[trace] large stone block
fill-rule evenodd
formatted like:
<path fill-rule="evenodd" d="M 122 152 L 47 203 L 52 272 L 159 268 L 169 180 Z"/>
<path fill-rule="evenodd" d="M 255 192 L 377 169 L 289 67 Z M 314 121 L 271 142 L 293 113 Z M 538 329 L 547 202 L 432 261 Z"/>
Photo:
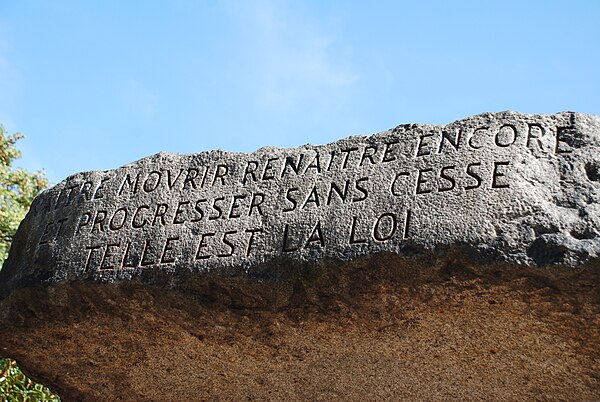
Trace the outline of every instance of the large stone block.
<path fill-rule="evenodd" d="M 369 137 L 355 136 L 326 145 L 309 145 L 294 149 L 263 148 L 250 154 L 215 151 L 189 155 L 160 153 L 114 170 L 77 173 L 39 196 L 19 230 L 2 275 L 2 292 L 37 281 L 58 281 L 88 278 L 110 281 L 135 277 L 146 271 L 161 271 L 175 275 L 180 271 L 203 272 L 240 267 L 249 272 L 264 262 L 279 260 L 307 261 L 327 257 L 349 260 L 361 255 L 388 251 L 403 254 L 461 244 L 480 257 L 537 265 L 558 264 L 577 265 L 600 253 L 600 158 L 600 120 L 596 117 L 567 112 L 554 115 L 528 115 L 506 112 L 477 115 L 445 126 L 405 125 Z"/>
<path fill-rule="evenodd" d="M 531 389 L 501 382 L 481 368 L 483 355 L 466 351 L 478 336 L 488 351 L 497 340 L 516 352 L 495 363 L 507 381 L 532 370 L 516 366 L 519 359 L 568 359 L 577 375 L 561 379 L 586 378 L 577 395 L 586 398 L 598 397 L 597 349 L 578 349 L 582 339 L 597 343 L 597 278 L 600 249 L 600 118 L 568 111 L 550 116 L 504 112 L 482 114 L 442 126 L 408 124 L 370 136 L 354 136 L 326 145 L 308 145 L 293 149 L 264 148 L 249 154 L 215 151 L 186 155 L 161 153 L 110 171 L 81 172 L 39 195 L 18 231 L 0 276 L 1 353 L 19 358 L 30 372 L 74 399 L 170 400 L 189 391 L 211 399 L 233 380 L 238 386 L 221 392 L 224 399 L 269 398 L 265 389 L 272 388 L 276 399 L 363 399 L 371 394 L 353 388 L 348 376 L 364 372 L 380 373 L 380 382 L 363 381 L 384 399 L 396 396 L 427 398 L 453 395 L 506 398 L 533 395 Z M 435 330 L 437 324 L 455 329 L 455 350 L 472 360 L 453 357 Z M 527 309 L 520 302 L 543 306 L 540 319 L 528 317 L 521 328 L 509 324 Z M 416 349 L 415 356 L 435 368 L 428 372 L 409 356 L 404 367 L 398 354 L 430 341 L 432 348 Z M 393 381 L 402 377 L 440 386 L 434 395 Z M 566 344 L 554 347 L 557 339 L 537 333 L 536 322 L 555 332 L 568 327 Z M 570 303 L 578 304 L 580 316 L 557 319 L 551 315 Z M 325 379 L 325 372 L 338 377 L 341 385 L 321 390 L 310 383 Z M 433 362 L 439 356 L 461 369 L 446 377 Z M 280 370 L 288 364 L 293 372 L 269 377 L 268 370 L 251 370 L 258 363 Z M 480 365 L 474 380 L 455 381 L 470 364 Z M 561 375 L 534 370 L 537 383 L 556 381 Z M 178 375 L 162 384 L 151 367 L 166 375 L 170 363 Z M 510 336 L 520 337 L 528 345 L 543 344 L 538 352 L 520 348 Z M 302 391 L 289 388 L 294 379 L 306 382 Z M 454 384 L 449 395 L 434 378 Z M 161 393 L 148 390 L 157 382 L 168 388 Z M 416 332 L 419 325 L 431 335 L 429 341 Z M 69 366 L 68 375 L 53 361 L 61 361 Z M 213 376 L 219 366 L 228 382 Z M 450 312 L 446 319 L 435 315 L 440 308 Z M 209 356 L 207 350 L 220 354 L 224 362 Z M 345 339 L 335 337 L 347 330 L 354 334 Z M 252 354 L 255 364 L 238 360 Z M 305 358 L 322 368 L 321 375 Z M 357 347 L 356 359 L 346 354 Z M 329 365 L 326 354 L 338 359 Z M 186 385 L 184 372 L 193 377 Z M 406 335 L 404 344 L 396 337 Z"/>

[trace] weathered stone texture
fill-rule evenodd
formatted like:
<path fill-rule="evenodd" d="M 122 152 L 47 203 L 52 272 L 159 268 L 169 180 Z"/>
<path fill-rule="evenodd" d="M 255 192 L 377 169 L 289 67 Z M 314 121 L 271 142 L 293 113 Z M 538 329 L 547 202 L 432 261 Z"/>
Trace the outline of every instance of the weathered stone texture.
<path fill-rule="evenodd" d="M 598 286 L 600 243 L 600 118 L 571 112 L 548 115 L 528 115 L 504 112 L 478 115 L 445 126 L 405 125 L 368 137 L 355 136 L 322 146 L 307 145 L 296 149 L 263 148 L 247 155 L 216 150 L 192 155 L 158 154 L 111 171 L 77 173 L 40 195 L 20 227 L 0 275 L 0 354 L 16 358 L 26 372 L 54 388 L 66 400 L 406 400 L 559 399 L 592 400 L 600 398 L 600 290 Z"/>
<path fill-rule="evenodd" d="M 161 153 L 111 171 L 77 173 L 39 196 L 21 227 L 2 273 L 2 291 L 36 281 L 57 281 L 91 277 L 110 281 L 138 276 L 145 271 L 161 270 L 170 273 L 180 270 L 196 272 L 242 267 L 248 271 L 264 262 L 282 259 L 301 261 L 332 257 L 346 260 L 384 250 L 406 254 L 458 244 L 467 245 L 476 257 L 539 265 L 558 264 L 576 265 L 600 253 L 600 121 L 598 117 L 568 112 L 552 115 L 527 115 L 511 112 L 481 114 L 445 126 L 405 125 L 369 137 L 353 136 L 325 146 L 308 145 L 295 149 L 264 148 L 249 154 L 216 151 L 187 155 Z"/>

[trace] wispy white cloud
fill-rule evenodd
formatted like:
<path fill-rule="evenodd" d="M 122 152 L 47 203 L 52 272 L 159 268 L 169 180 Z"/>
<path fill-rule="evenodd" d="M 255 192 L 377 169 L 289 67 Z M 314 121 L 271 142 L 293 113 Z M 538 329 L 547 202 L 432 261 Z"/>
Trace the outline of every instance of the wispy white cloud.
<path fill-rule="evenodd" d="M 259 100 L 269 108 L 285 109 L 293 107 L 303 102 L 317 102 L 321 104 L 333 101 L 341 90 L 350 87 L 357 82 L 358 76 L 344 55 L 344 48 L 339 37 L 322 23 L 311 19 L 298 3 L 293 3 L 266 1 L 235 1 L 226 3 L 244 33 L 243 44 L 249 62 L 248 69 L 253 76 L 248 78 L 255 81 Z"/>

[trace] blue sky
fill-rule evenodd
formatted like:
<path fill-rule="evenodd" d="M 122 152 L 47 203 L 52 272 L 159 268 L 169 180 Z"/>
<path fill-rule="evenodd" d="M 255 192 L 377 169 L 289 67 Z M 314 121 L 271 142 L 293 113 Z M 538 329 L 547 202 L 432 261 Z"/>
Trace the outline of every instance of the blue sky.
<path fill-rule="evenodd" d="M 552 113 L 568 109 L 600 115 L 600 1 L 250 1 L 20 1 L 0 0 L 0 121 L 9 132 L 22 131 L 27 137 L 18 144 L 25 154 L 18 164 L 30 170 L 43 169 L 54 183 L 80 170 L 110 169 L 160 151 L 191 153 L 218 148 L 233 151 L 251 151 L 266 145 L 289 147 L 310 143 L 324 143 L 350 135 L 375 133 L 402 123 L 445 123 L 486 111 L 516 110 L 527 113 Z"/>

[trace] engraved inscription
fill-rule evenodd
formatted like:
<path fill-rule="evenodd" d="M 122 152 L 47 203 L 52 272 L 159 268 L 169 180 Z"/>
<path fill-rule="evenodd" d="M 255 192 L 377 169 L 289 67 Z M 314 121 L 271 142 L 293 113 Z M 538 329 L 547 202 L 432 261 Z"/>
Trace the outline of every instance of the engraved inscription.
<path fill-rule="evenodd" d="M 39 197 L 32 207 L 31 217 L 40 228 L 32 246 L 33 254 L 51 258 L 75 271 L 109 275 L 152 268 L 206 270 L 226 266 L 244 266 L 281 257 L 306 259 L 324 256 L 347 258 L 373 251 L 397 251 L 409 243 L 429 248 L 441 243 L 492 241 L 504 233 L 490 222 L 508 216 L 525 216 L 532 211 L 521 202 L 535 183 L 543 182 L 542 173 L 554 169 L 553 160 L 569 156 L 585 145 L 571 115 L 565 114 L 552 120 L 506 114 L 486 114 L 445 126 L 406 125 L 369 137 L 351 137 L 325 146 L 307 146 L 292 150 L 265 148 L 251 154 L 237 154 L 217 151 L 194 155 L 159 154 L 110 172 L 92 172 L 75 175 Z"/>

